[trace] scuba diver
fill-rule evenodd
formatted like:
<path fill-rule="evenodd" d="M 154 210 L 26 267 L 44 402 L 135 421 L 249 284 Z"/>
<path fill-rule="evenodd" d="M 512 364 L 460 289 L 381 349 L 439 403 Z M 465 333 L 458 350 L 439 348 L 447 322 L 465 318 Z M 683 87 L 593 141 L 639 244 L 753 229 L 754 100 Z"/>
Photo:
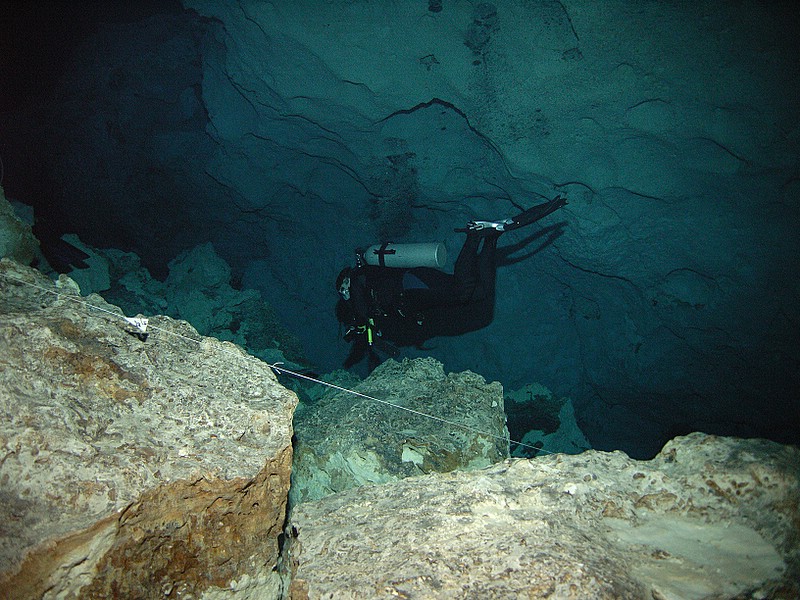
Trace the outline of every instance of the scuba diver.
<path fill-rule="evenodd" d="M 453 275 L 440 270 L 446 260 L 443 244 L 388 244 L 376 245 L 357 253 L 357 267 L 345 267 L 337 276 L 336 287 L 339 297 L 336 309 L 337 320 L 345 326 L 344 339 L 354 344 L 343 366 L 350 368 L 367 356 L 370 373 L 380 362 L 376 348 L 393 357 L 398 355 L 397 346 L 421 346 L 426 340 L 440 336 L 453 336 L 480 329 L 491 323 L 494 314 L 497 243 L 503 233 L 530 225 L 567 204 L 566 198 L 560 197 L 533 207 L 511 218 L 500 221 L 470 221 L 466 227 L 454 230 L 466 233 L 467 237 L 455 263 Z"/>

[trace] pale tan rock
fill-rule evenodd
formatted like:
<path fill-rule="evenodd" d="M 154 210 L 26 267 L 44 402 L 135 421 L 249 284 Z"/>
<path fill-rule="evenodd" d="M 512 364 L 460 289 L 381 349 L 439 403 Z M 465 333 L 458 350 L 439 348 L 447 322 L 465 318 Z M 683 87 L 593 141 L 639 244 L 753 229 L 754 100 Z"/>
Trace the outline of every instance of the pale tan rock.
<path fill-rule="evenodd" d="M 96 296 L 81 298 L 65 278 L 58 287 L 40 273 L 4 259 L 0 264 L 0 562 L 0 597 L 154 598 L 200 596 L 228 597 L 248 581 L 260 581 L 263 597 L 278 597 L 281 581 L 272 571 L 278 555 L 278 538 L 284 521 L 291 460 L 291 420 L 297 397 L 278 384 L 269 367 L 231 344 L 200 336 L 189 324 L 164 317 L 151 317 L 146 339 L 124 320 L 119 310 Z"/>
<path fill-rule="evenodd" d="M 287 559 L 294 570 L 291 598 L 374 598 L 491 598 L 658 599 L 798 597 L 800 574 L 799 449 L 766 442 L 694 434 L 671 441 L 653 461 L 636 461 L 619 452 L 588 451 L 579 455 L 552 455 L 531 460 L 513 459 L 480 471 L 425 475 L 378 486 L 364 486 L 294 507 L 287 535 L 291 540 Z"/>

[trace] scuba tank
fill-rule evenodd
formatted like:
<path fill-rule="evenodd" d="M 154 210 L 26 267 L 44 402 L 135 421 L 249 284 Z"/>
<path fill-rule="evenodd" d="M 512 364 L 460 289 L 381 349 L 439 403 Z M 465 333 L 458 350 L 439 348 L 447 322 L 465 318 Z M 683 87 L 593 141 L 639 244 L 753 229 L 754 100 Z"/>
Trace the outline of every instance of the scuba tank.
<path fill-rule="evenodd" d="M 364 262 L 369 265 L 376 266 L 402 268 L 422 267 L 443 268 L 447 260 L 447 252 L 443 243 L 439 242 L 419 243 L 397 244 L 392 243 L 376 244 L 369 247 L 361 254 Z"/>

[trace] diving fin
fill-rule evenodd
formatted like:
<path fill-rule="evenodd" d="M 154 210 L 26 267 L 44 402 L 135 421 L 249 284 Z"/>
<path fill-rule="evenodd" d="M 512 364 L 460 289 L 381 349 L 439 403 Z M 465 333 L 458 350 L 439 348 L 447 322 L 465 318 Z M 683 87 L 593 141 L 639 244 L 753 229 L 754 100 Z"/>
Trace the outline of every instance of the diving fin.
<path fill-rule="evenodd" d="M 509 231 L 529 225 L 543 218 L 567 204 L 567 198 L 558 195 L 556 198 L 545 203 L 530 208 L 511 219 L 511 223 L 505 226 L 504 231 Z"/>
<path fill-rule="evenodd" d="M 531 224 L 541 219 L 567 204 L 567 198 L 558 195 L 557 197 L 545 203 L 530 208 L 524 211 L 517 216 L 499 221 L 482 221 L 476 220 L 468 222 L 467 227 L 463 228 L 455 229 L 456 232 L 487 232 L 492 231 L 500 233 L 520 228 Z"/>

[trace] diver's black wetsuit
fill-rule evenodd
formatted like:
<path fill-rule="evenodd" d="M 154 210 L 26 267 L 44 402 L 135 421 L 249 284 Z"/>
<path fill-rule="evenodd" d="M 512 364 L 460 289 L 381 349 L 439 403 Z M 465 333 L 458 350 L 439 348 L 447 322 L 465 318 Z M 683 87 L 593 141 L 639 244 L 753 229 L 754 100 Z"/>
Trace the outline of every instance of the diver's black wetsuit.
<path fill-rule="evenodd" d="M 354 268 L 346 268 L 339 274 L 337 289 L 344 280 L 348 282 L 346 298 L 341 296 L 336 309 L 338 320 L 348 328 L 344 338 L 355 343 L 345 363 L 345 367 L 353 366 L 368 354 L 371 369 L 377 359 L 370 343 L 380 346 L 380 341 L 385 340 L 398 346 L 419 346 L 432 337 L 458 335 L 485 327 L 493 320 L 498 239 L 503 232 L 529 225 L 565 205 L 567 199 L 558 197 L 550 201 L 533 207 L 510 219 L 498 222 L 472 221 L 465 230 L 467 238 L 460 252 L 452 275 L 428 267 L 398 268 L 364 265 Z"/>
<path fill-rule="evenodd" d="M 420 346 L 425 340 L 442 335 L 458 335 L 484 327 L 492 321 L 495 293 L 496 251 L 500 232 L 470 232 L 457 259 L 453 275 L 429 267 L 395 268 L 364 265 L 350 271 L 350 300 L 346 302 L 340 299 L 337 308 L 337 318 L 347 326 L 358 327 L 373 319 L 376 333 L 398 346 Z"/>

